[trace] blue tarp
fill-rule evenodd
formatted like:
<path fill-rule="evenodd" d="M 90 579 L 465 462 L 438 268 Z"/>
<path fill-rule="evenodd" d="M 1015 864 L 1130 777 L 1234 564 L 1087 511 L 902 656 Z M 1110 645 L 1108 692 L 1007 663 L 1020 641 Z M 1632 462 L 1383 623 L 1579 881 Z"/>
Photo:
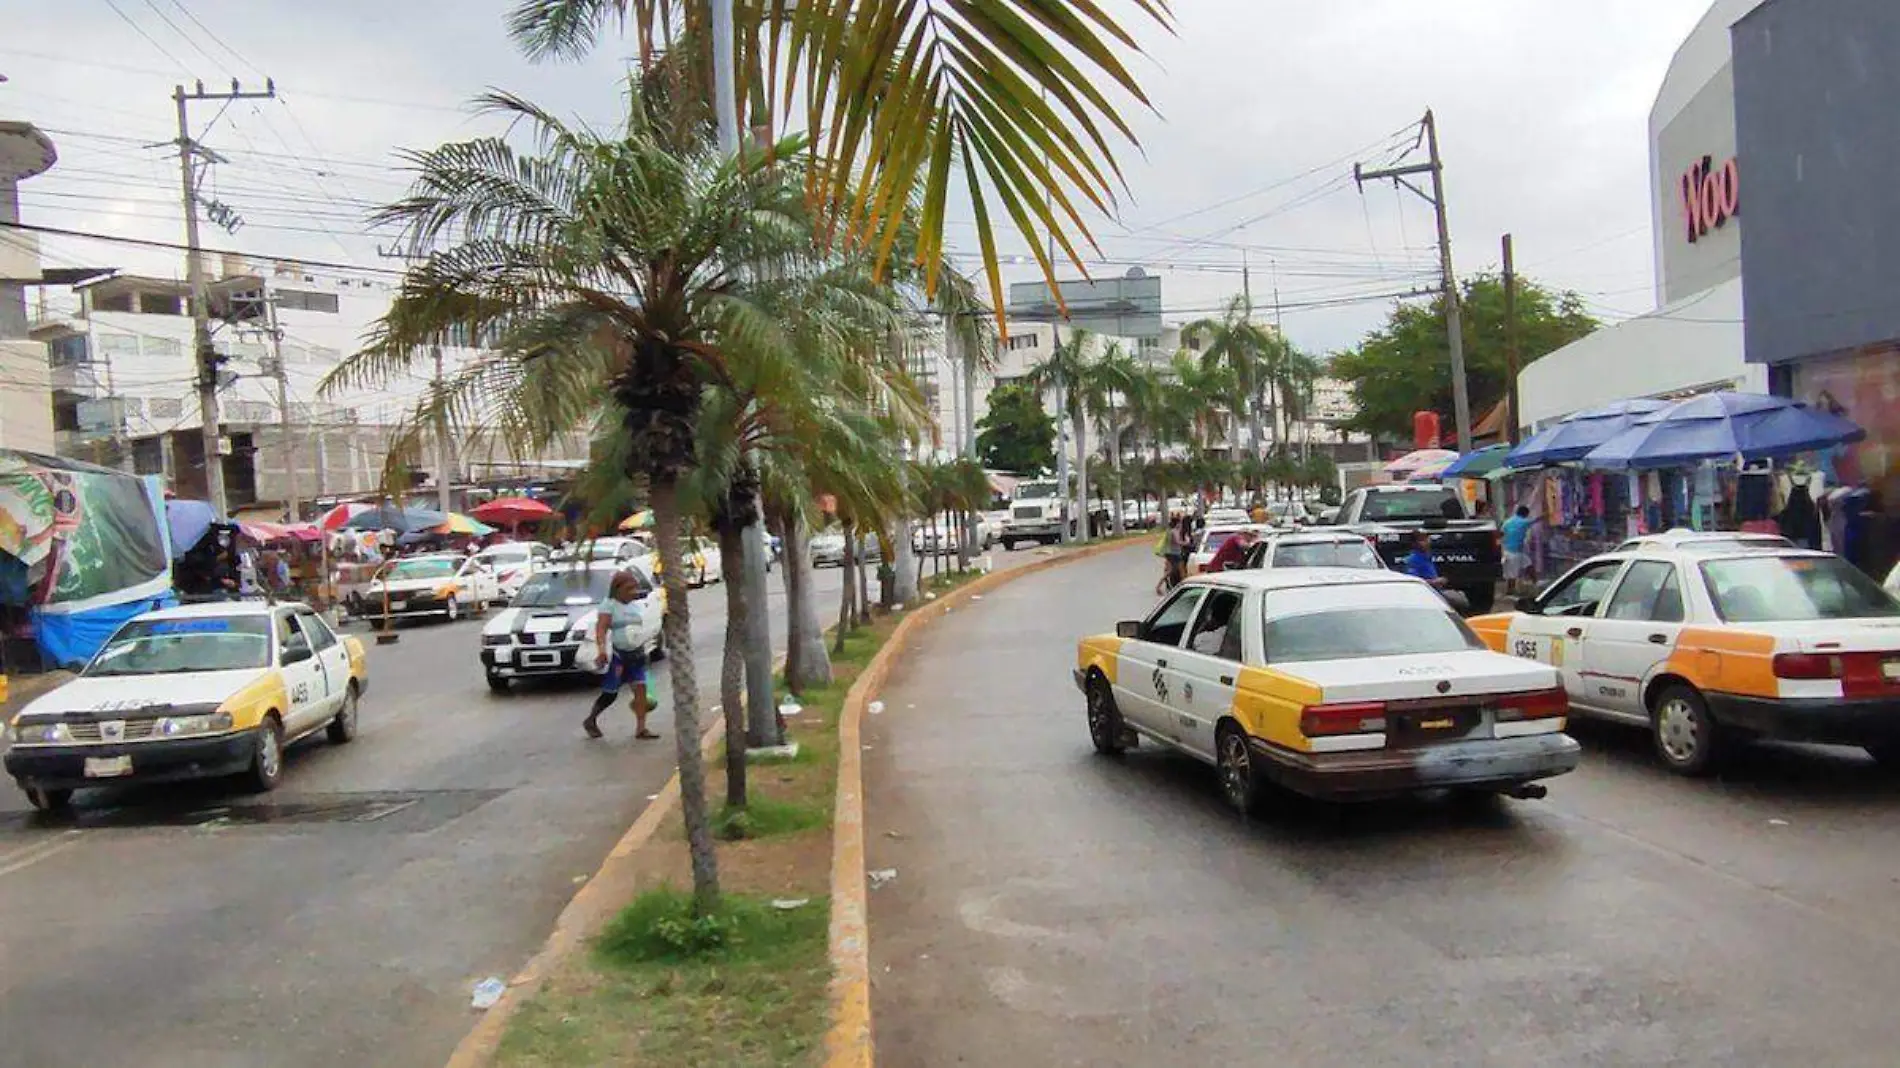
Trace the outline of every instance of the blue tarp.
<path fill-rule="evenodd" d="M 165 518 L 170 538 L 172 559 L 181 558 L 201 540 L 215 520 L 215 513 L 208 502 L 193 500 L 175 500 L 165 501 Z"/>
<path fill-rule="evenodd" d="M 1579 460 L 1638 421 L 1669 407 L 1668 402 L 1639 398 L 1635 398 L 1574 414 L 1535 434 L 1521 443 L 1505 457 L 1505 465 L 1514 468 L 1525 468 Z"/>
<path fill-rule="evenodd" d="M 1791 399 L 1767 395 L 1724 391 L 1691 398 L 1644 418 L 1585 455 L 1586 466 L 1613 469 L 1643 469 L 1681 466 L 1707 460 L 1756 460 L 1791 456 L 1858 440 L 1865 436 L 1864 430 L 1845 418 L 1811 409 Z"/>
<path fill-rule="evenodd" d="M 45 612 L 39 605 L 32 609 L 36 640 L 46 661 L 59 667 L 76 668 L 85 664 L 124 622 L 144 612 L 177 604 L 175 596 L 168 592 L 163 595 L 76 612 L 64 613 Z"/>

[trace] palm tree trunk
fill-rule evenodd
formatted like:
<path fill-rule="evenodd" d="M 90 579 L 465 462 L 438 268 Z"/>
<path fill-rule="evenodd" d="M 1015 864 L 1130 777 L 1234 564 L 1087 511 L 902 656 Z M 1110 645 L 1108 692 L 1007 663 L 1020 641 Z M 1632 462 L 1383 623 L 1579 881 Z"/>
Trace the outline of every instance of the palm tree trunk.
<path fill-rule="evenodd" d="M 694 888 L 695 915 L 710 915 L 719 905 L 720 893 L 710 814 L 707 804 L 698 715 L 699 699 L 691 636 L 690 605 L 681 542 L 677 476 L 657 473 L 650 478 L 649 504 L 653 512 L 657 546 L 663 571 L 666 607 L 662 626 L 667 652 L 674 711 L 674 723 L 682 815 L 687 833 Z"/>
<path fill-rule="evenodd" d="M 1111 518 L 1113 534 L 1118 538 L 1126 534 L 1125 522 L 1121 502 L 1126 490 L 1122 483 L 1122 445 L 1121 428 L 1117 420 L 1115 406 L 1111 401 L 1109 414 L 1110 460 L 1116 487 L 1116 500 L 1112 503 Z"/>
<path fill-rule="evenodd" d="M 815 595 L 815 577 L 810 560 L 809 533 L 802 519 L 792 515 L 784 524 L 780 534 L 785 548 L 784 575 L 787 592 L 787 646 L 786 681 L 793 693 L 804 693 L 832 682 L 831 662 L 825 643 Z"/>
<path fill-rule="evenodd" d="M 748 604 L 745 595 L 746 562 L 740 532 L 722 525 L 717 533 L 722 560 L 727 561 L 724 578 L 727 612 L 720 680 L 720 696 L 726 731 L 726 805 L 735 808 L 744 807 L 747 799 L 746 770 L 747 729 L 744 686 Z"/>
<path fill-rule="evenodd" d="M 856 587 L 852 572 L 855 565 L 854 533 L 850 525 L 846 524 L 843 529 L 843 555 L 840 567 L 841 577 L 841 590 L 839 620 L 836 627 L 832 652 L 833 656 L 842 655 L 845 637 L 853 627 L 853 603 Z"/>
<path fill-rule="evenodd" d="M 895 602 L 899 604 L 914 605 L 921 600 L 920 585 L 920 567 L 909 532 L 909 519 L 900 517 L 897 521 L 902 536 L 895 539 L 892 564 L 894 575 Z"/>
<path fill-rule="evenodd" d="M 1078 408 L 1072 420 L 1072 424 L 1076 438 L 1076 474 L 1080 516 L 1078 528 L 1078 539 L 1084 542 L 1090 541 L 1090 522 L 1087 439 L 1085 413 Z"/>
<path fill-rule="evenodd" d="M 867 542 L 861 533 L 859 539 L 860 554 L 856 567 L 858 586 L 858 596 L 856 602 L 857 626 L 868 626 L 871 621 L 869 586 L 870 570 L 867 566 L 866 553 L 862 551 Z M 894 553 L 884 552 L 880 554 L 880 562 Z"/>

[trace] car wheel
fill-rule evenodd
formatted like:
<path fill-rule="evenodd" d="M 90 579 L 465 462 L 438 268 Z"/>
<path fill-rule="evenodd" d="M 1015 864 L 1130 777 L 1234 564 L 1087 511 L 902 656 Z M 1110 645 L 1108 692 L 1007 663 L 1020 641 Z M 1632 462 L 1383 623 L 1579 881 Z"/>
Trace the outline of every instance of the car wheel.
<path fill-rule="evenodd" d="M 356 737 L 358 725 L 358 688 L 353 680 L 348 686 L 341 708 L 327 726 L 327 738 L 332 744 L 345 745 Z"/>
<path fill-rule="evenodd" d="M 486 676 L 488 688 L 494 693 L 507 693 L 510 689 L 510 679 L 490 671 Z"/>
<path fill-rule="evenodd" d="M 1653 740 L 1657 754 L 1669 769 L 1685 776 L 1699 776 L 1711 773 L 1717 765 L 1724 742 L 1721 730 L 1709 713 L 1706 702 L 1698 692 L 1687 685 L 1673 684 L 1662 688 L 1653 700 L 1651 712 Z"/>
<path fill-rule="evenodd" d="M 1479 615 L 1490 613 L 1495 606 L 1496 594 L 1495 585 L 1487 584 L 1481 586 L 1468 588 L 1462 591 L 1467 601 L 1472 614 Z"/>
<path fill-rule="evenodd" d="M 1222 726 L 1217 739 L 1218 761 L 1217 765 L 1223 795 L 1228 804 L 1243 816 L 1260 815 L 1266 784 L 1256 765 L 1245 731 L 1231 722 Z"/>
<path fill-rule="evenodd" d="M 460 617 L 460 602 L 452 598 L 448 600 L 445 610 L 445 617 L 447 622 L 452 623 L 456 622 Z"/>
<path fill-rule="evenodd" d="M 51 814 L 62 813 L 71 809 L 73 790 L 68 789 L 37 787 L 23 787 L 23 791 L 32 807 L 38 811 Z"/>
<path fill-rule="evenodd" d="M 1125 749 L 1124 738 L 1125 726 L 1109 685 L 1104 679 L 1098 675 L 1090 677 L 1085 691 L 1086 707 L 1090 737 L 1098 753 L 1111 756 L 1122 754 Z"/>
<path fill-rule="evenodd" d="M 1001 542 L 1005 552 L 1014 552 L 1016 544 L 1014 539 L 1005 537 Z"/>
<path fill-rule="evenodd" d="M 273 714 L 266 717 L 256 731 L 255 751 L 250 768 L 245 776 L 248 785 L 256 792 L 267 792 L 273 790 L 281 782 L 283 771 L 283 727 Z"/>

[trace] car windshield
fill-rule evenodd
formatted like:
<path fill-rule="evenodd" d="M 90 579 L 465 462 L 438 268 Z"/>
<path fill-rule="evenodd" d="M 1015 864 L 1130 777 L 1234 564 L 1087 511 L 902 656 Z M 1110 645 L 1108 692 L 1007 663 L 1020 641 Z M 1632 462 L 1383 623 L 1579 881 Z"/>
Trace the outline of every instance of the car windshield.
<path fill-rule="evenodd" d="M 1053 484 L 1030 484 L 1018 486 L 1015 500 L 1036 500 L 1053 498 L 1057 496 L 1057 487 Z"/>
<path fill-rule="evenodd" d="M 1210 554 L 1217 553 L 1230 540 L 1236 536 L 1236 532 L 1219 532 L 1217 533 L 1209 533 L 1204 536 L 1201 552 Z"/>
<path fill-rule="evenodd" d="M 1263 636 L 1267 662 L 1279 663 L 1454 652 L 1483 648 L 1481 641 L 1451 610 L 1425 606 L 1406 605 L 1351 608 L 1311 612 L 1267 620 Z"/>
<path fill-rule="evenodd" d="M 399 561 L 390 568 L 387 576 L 392 580 L 408 580 L 453 578 L 457 572 L 457 565 L 452 561 L 436 559 L 416 559 Z"/>
<path fill-rule="evenodd" d="M 529 551 L 525 549 L 497 549 L 483 552 L 479 558 L 492 564 L 499 565 L 513 565 L 527 562 L 530 557 Z"/>
<path fill-rule="evenodd" d="M 1367 495 L 1361 514 L 1361 519 L 1373 521 L 1391 520 L 1404 521 L 1456 518 L 1466 518 L 1462 502 L 1451 489 L 1435 491 L 1414 491 L 1371 493 Z"/>
<path fill-rule="evenodd" d="M 115 676 L 255 669 L 269 666 L 269 618 L 259 615 L 132 620 L 119 629 L 84 671 L 85 676 Z"/>
<path fill-rule="evenodd" d="M 1315 567 L 1320 566 L 1368 569 L 1382 569 L 1382 564 L 1370 545 L 1362 539 L 1356 538 L 1348 541 L 1283 543 L 1275 547 L 1271 562 L 1271 567 Z"/>
<path fill-rule="evenodd" d="M 514 607 L 537 608 L 562 608 L 601 602 L 607 595 L 613 572 L 603 567 L 585 570 L 541 572 L 528 580 L 513 600 Z"/>
<path fill-rule="evenodd" d="M 1900 616 L 1900 602 L 1843 558 L 1828 556 L 1760 556 L 1705 562 L 1699 566 L 1718 615 L 1727 622 L 1798 621 Z"/>

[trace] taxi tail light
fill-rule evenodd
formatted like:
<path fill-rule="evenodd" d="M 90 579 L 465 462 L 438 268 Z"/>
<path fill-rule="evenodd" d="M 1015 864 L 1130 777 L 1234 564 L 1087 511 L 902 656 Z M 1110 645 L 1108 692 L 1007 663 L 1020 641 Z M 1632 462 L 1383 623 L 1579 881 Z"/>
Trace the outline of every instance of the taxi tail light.
<path fill-rule="evenodd" d="M 1567 693 L 1562 687 L 1551 689 L 1503 696 L 1493 703 L 1494 716 L 1498 722 L 1511 722 L 1566 717 L 1570 708 Z"/>
<path fill-rule="evenodd" d="M 1844 666 L 1842 657 L 1838 655 L 1803 653 L 1782 653 L 1774 656 L 1772 663 L 1775 677 L 1785 679 L 1811 680 L 1838 679 L 1844 676 Z"/>
<path fill-rule="evenodd" d="M 1383 702 L 1358 702 L 1309 706 L 1302 713 L 1300 727 L 1302 734 L 1308 738 L 1385 732 L 1387 705 Z"/>

